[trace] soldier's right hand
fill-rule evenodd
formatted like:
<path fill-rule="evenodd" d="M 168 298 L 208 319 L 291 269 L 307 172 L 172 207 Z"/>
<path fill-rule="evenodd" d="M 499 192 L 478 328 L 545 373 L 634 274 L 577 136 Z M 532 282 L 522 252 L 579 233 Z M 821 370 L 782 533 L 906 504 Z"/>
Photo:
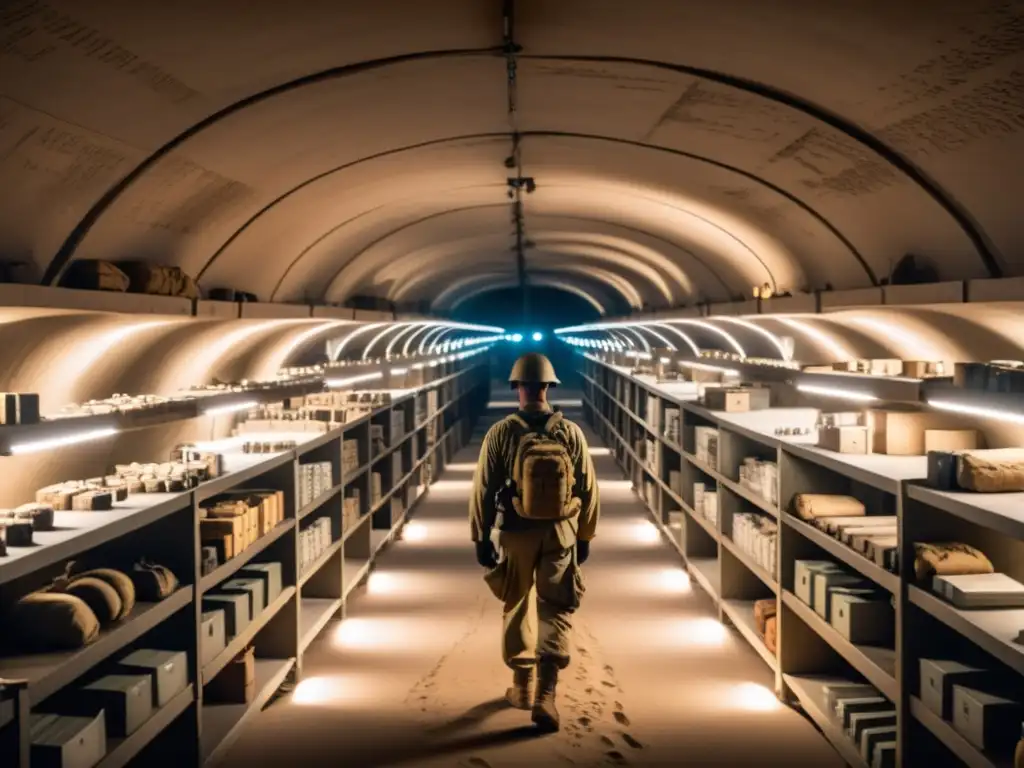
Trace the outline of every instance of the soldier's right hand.
<path fill-rule="evenodd" d="M 475 543 L 477 561 L 483 567 L 487 569 L 492 569 L 496 567 L 498 562 L 497 550 L 489 537 L 484 540 Z"/>

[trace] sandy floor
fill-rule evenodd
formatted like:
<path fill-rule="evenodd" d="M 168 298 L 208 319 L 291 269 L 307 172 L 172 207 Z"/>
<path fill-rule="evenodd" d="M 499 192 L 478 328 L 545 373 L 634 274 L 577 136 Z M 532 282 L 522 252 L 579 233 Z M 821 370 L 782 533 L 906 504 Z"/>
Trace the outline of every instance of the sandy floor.
<path fill-rule="evenodd" d="M 223 765 L 508 767 L 529 766 L 732 766 L 839 766 L 843 764 L 809 722 L 771 697 L 770 671 L 746 643 L 716 621 L 710 600 L 682 577 L 677 552 L 655 536 L 643 510 L 610 456 L 595 456 L 603 492 L 603 522 L 586 567 L 587 595 L 576 620 L 573 662 L 559 687 L 563 732 L 538 738 L 527 713 L 507 708 L 501 698 L 510 678 L 499 654 L 500 606 L 485 588 L 468 539 L 465 502 L 479 441 L 467 447 L 415 512 L 415 530 L 383 554 L 365 589 L 352 601 L 346 621 L 329 626 L 307 654 L 303 683 L 260 715 L 231 751 Z"/>

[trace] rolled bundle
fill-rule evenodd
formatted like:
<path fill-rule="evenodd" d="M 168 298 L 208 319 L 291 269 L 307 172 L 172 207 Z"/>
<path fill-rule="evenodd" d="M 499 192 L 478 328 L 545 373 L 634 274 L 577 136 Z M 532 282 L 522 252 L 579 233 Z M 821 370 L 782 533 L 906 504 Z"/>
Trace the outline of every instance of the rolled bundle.
<path fill-rule="evenodd" d="M 966 452 L 959 454 L 957 458 L 957 483 L 961 488 L 975 492 L 990 493 L 1024 491 L 1024 449 L 994 449 L 989 450 Z"/>
<path fill-rule="evenodd" d="M 994 572 L 994 566 L 984 553 L 970 545 L 958 542 L 948 542 L 946 543 L 915 543 L 915 559 L 914 566 L 916 578 L 921 582 L 929 582 L 934 575 L 947 575 L 989 574 Z"/>
<path fill-rule="evenodd" d="M 797 515 L 803 520 L 810 521 L 826 517 L 849 517 L 862 516 L 866 514 L 865 508 L 862 502 L 852 497 L 843 495 L 817 494 L 797 494 L 793 501 L 793 507 Z"/>

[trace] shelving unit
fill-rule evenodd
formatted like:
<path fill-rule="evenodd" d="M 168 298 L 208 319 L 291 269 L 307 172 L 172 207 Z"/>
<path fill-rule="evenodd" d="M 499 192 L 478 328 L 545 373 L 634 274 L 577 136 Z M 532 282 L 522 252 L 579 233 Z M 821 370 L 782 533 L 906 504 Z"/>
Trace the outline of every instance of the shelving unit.
<path fill-rule="evenodd" d="M 607 444 L 665 537 L 675 546 L 694 581 L 715 601 L 720 619 L 732 625 L 774 673 L 777 695 L 803 709 L 850 766 L 868 765 L 826 709 L 824 686 L 841 680 L 866 681 L 896 705 L 898 734 L 897 765 L 913 767 L 938 755 L 942 764 L 989 768 L 1012 764 L 1012 759 L 979 751 L 918 699 L 920 659 L 955 659 L 1007 674 L 1024 675 L 1024 645 L 1016 640 L 1024 625 L 1024 609 L 960 610 L 916 584 L 913 568 L 915 541 L 962 541 L 985 551 L 999 571 L 1024 582 L 1024 493 L 996 494 L 948 493 L 925 487 L 926 457 L 839 454 L 816 447 L 816 435 L 794 438 L 775 435 L 775 427 L 787 422 L 814 425 L 814 409 L 780 408 L 742 413 L 713 412 L 698 404 L 692 386 L 656 383 L 653 376 L 632 376 L 630 369 L 582 355 L 585 415 Z M 794 564 L 797 559 L 830 559 L 893 596 L 895 643 L 891 648 L 852 644 L 794 593 Z M 792 497 L 805 491 L 856 495 L 871 510 L 898 517 L 900 573 L 893 573 L 789 512 Z M 778 521 L 775 571 L 765 570 L 731 539 L 731 516 L 741 512 L 762 513 Z M 738 467 L 746 456 L 775 462 L 778 468 L 777 506 L 738 481 Z M 778 599 L 777 655 L 770 653 L 756 630 L 752 614 L 755 599 Z M 849 376 L 850 386 L 871 386 L 876 395 L 888 386 L 890 398 L 912 400 L 931 388 L 918 381 L 880 382 L 877 377 Z M 658 401 L 660 426 L 667 408 L 680 409 L 679 442 L 646 424 L 643 416 L 651 399 Z M 718 491 L 718 525 L 703 518 L 693 507 L 692 482 L 704 482 Z M 695 429 L 698 425 L 718 429 L 718 466 L 696 458 Z M 780 369 L 779 382 L 794 373 Z M 675 471 L 681 487 L 672 487 Z"/>
<path fill-rule="evenodd" d="M 212 766 L 286 680 L 301 678 L 303 654 L 332 621 L 344 618 L 347 602 L 372 569 L 377 556 L 391 542 L 459 447 L 470 437 L 474 421 L 486 407 L 490 376 L 486 360 L 448 361 L 431 370 L 433 379 L 419 388 L 397 391 L 389 402 L 364 417 L 326 433 L 311 434 L 294 449 L 270 455 L 245 454 L 234 450 L 223 451 L 224 474 L 183 494 L 134 495 L 110 512 L 59 512 L 57 531 L 36 534 L 37 547 L 11 550 L 0 562 L 0 598 L 10 600 L 44 585 L 71 559 L 96 560 L 127 551 L 134 555 L 152 545 L 174 561 L 155 559 L 172 566 L 181 583 L 177 592 L 157 604 L 139 603 L 126 619 L 103 632 L 98 640 L 75 652 L 0 657 L 0 679 L 25 681 L 20 701 L 32 710 L 68 687 L 83 685 L 132 647 L 154 647 L 186 652 L 189 662 L 189 686 L 127 739 L 108 739 L 108 752 L 100 766 L 118 768 L 153 750 L 193 748 L 177 765 Z M 284 492 L 284 521 L 207 575 L 200 574 L 198 529 L 202 503 L 223 492 L 248 488 Z M 282 564 L 283 591 L 206 665 L 199 667 L 201 597 L 255 562 L 278 562 Z M 241 651 L 253 647 L 256 659 L 256 697 L 248 704 L 217 704 L 204 700 L 204 689 Z M 332 543 L 303 572 L 299 572 L 299 530 L 322 516 L 331 520 Z M 15 742 L 18 759 L 10 768 L 29 768 L 27 722 L 0 696 L 0 738 Z M 299 509 L 300 463 L 330 462 L 335 485 Z M 405 423 L 396 440 L 386 430 L 387 450 L 371 458 L 369 422 L 390 421 Z M 345 529 L 341 497 L 350 486 L 360 488 L 360 516 Z M 354 439 L 360 442 L 360 467 L 353 472 L 343 473 L 342 441 Z M 382 472 L 382 496 L 370 505 L 370 470 Z M 437 407 L 430 413 L 421 408 L 429 391 L 436 391 Z M 280 399 L 282 392 L 267 390 L 267 398 Z M 289 397 L 305 393 L 293 387 L 283 395 Z"/>

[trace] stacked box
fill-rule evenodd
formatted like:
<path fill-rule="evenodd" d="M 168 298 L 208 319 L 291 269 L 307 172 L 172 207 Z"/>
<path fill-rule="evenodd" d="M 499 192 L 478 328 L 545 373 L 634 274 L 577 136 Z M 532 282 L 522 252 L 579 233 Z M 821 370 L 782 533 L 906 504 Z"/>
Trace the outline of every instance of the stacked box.
<path fill-rule="evenodd" d="M 696 449 L 695 453 L 697 460 L 702 462 L 717 470 L 718 466 L 718 445 L 719 433 L 716 428 L 701 426 L 695 427 L 695 435 Z"/>
<path fill-rule="evenodd" d="M 360 493 L 359 489 L 354 488 L 349 491 L 343 502 L 343 531 L 347 531 L 353 526 L 358 523 L 361 513 Z"/>
<path fill-rule="evenodd" d="M 380 472 L 371 472 L 371 484 L 370 503 L 372 507 L 378 504 L 382 496 L 382 478 Z"/>
<path fill-rule="evenodd" d="M 664 412 L 664 438 L 675 445 L 681 445 L 681 425 L 680 412 L 678 408 L 666 408 Z"/>
<path fill-rule="evenodd" d="M 371 457 L 376 457 L 382 454 L 387 448 L 384 436 L 384 426 L 380 424 L 370 424 L 370 439 Z"/>
<path fill-rule="evenodd" d="M 324 495 L 333 487 L 333 469 L 330 462 L 314 462 L 299 465 L 299 484 L 298 488 L 299 506 L 303 507 Z"/>
<path fill-rule="evenodd" d="M 329 517 L 324 516 L 319 518 L 300 532 L 299 551 L 299 573 L 305 573 L 315 563 L 332 544 L 331 522 Z"/>
<path fill-rule="evenodd" d="M 645 420 L 649 428 L 656 433 L 659 432 L 660 415 L 660 403 L 658 398 L 654 396 L 648 396 L 646 402 L 646 407 Z"/>
<path fill-rule="evenodd" d="M 359 460 L 358 441 L 354 439 L 347 439 L 342 442 L 342 471 L 345 476 L 352 474 L 360 467 Z"/>
<path fill-rule="evenodd" d="M 740 484 L 771 504 L 778 505 L 778 468 L 776 462 L 764 461 L 748 456 L 739 467 L 739 480 Z"/>
<path fill-rule="evenodd" d="M 733 525 L 732 538 L 737 547 L 748 555 L 762 568 L 774 575 L 776 563 L 778 527 L 776 522 L 767 515 L 752 513 L 740 513 L 733 516 Z"/>

